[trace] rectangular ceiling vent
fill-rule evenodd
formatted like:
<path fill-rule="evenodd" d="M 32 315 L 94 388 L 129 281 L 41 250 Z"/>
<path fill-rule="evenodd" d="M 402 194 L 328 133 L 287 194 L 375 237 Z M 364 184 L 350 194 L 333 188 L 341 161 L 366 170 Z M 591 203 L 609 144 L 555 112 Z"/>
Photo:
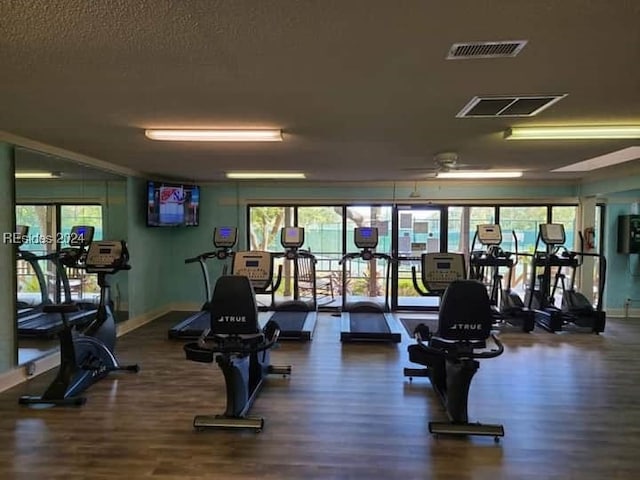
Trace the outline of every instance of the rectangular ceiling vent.
<path fill-rule="evenodd" d="M 538 114 L 563 98 L 568 94 L 559 94 L 557 95 L 543 95 L 509 96 L 473 97 L 469 103 L 455 116 L 459 118 L 466 118 L 473 117 L 477 118 L 496 117 L 530 117 Z"/>
<path fill-rule="evenodd" d="M 454 43 L 450 49 L 446 59 L 450 60 L 455 59 L 490 58 L 494 58 L 515 57 L 524 47 L 527 43 L 527 40 L 519 40 L 515 41 L 483 42 Z"/>

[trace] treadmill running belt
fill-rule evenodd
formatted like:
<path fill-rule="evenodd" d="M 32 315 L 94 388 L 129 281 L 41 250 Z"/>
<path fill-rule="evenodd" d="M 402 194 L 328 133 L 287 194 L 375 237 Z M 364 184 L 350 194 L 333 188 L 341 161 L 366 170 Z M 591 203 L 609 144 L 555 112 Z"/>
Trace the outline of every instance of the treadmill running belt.
<path fill-rule="evenodd" d="M 415 329 L 419 324 L 423 324 L 429 327 L 430 332 L 435 333 L 437 330 L 438 325 L 438 321 L 437 317 L 435 318 L 399 318 L 399 320 L 402 324 L 410 337 L 413 338 Z"/>
<path fill-rule="evenodd" d="M 174 339 L 198 339 L 206 328 L 211 328 L 209 312 L 202 311 L 194 315 L 196 316 L 189 317 L 173 327 L 169 331 L 169 338 Z"/>
<path fill-rule="evenodd" d="M 390 332 L 388 325 L 385 318 L 384 314 L 380 313 L 364 312 L 352 312 L 349 314 L 350 326 L 351 332 L 365 332 L 386 333 Z"/>
<path fill-rule="evenodd" d="M 271 317 L 270 319 L 275 321 L 279 325 L 281 332 L 298 332 L 302 331 L 308 312 L 304 311 L 276 311 Z"/>

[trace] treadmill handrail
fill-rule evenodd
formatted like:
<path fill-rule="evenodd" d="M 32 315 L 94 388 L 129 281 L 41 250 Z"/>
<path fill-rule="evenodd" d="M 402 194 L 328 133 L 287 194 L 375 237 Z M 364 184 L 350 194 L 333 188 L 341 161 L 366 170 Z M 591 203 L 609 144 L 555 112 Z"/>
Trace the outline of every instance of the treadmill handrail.
<path fill-rule="evenodd" d="M 212 258 L 217 257 L 217 251 L 209 251 L 211 252 L 206 252 L 198 255 L 195 257 L 185 259 L 185 264 L 195 263 L 196 262 Z"/>

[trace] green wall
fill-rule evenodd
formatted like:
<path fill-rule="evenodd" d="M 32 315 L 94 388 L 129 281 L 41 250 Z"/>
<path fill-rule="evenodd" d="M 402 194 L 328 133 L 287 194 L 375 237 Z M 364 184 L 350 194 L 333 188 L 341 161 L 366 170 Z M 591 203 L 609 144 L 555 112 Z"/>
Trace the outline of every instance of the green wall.
<path fill-rule="evenodd" d="M 173 253 L 175 243 L 179 240 L 179 234 L 171 229 L 153 228 L 146 228 L 146 197 L 145 193 L 146 181 L 136 178 L 127 178 L 127 221 L 128 245 L 132 269 L 127 273 L 129 281 L 129 314 L 132 318 L 166 306 L 175 301 L 175 297 L 170 287 L 176 277 L 177 264 L 183 267 L 183 260 L 176 257 Z"/>
<path fill-rule="evenodd" d="M 16 311 L 16 252 L 14 244 L 3 240 L 0 244 L 0 372 L 4 372 L 13 368 L 17 362 Z M 14 166 L 13 147 L 0 142 L 0 206 L 0 233 L 10 233 L 15 231 L 14 193 Z"/>

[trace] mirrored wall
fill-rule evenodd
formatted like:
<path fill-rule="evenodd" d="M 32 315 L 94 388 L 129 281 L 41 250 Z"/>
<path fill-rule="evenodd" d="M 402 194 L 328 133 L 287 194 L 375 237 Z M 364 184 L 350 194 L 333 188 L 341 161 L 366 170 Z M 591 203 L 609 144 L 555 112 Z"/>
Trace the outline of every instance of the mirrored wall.
<path fill-rule="evenodd" d="M 76 302 L 81 309 L 78 322 L 79 326 L 93 319 L 100 299 L 100 291 L 96 274 L 88 274 L 80 264 L 64 264 L 60 261 L 74 242 L 92 240 L 76 234 L 75 226 L 94 227 L 81 232 L 93 232 L 93 241 L 107 238 L 126 239 L 127 228 L 126 201 L 126 178 L 114 173 L 104 171 L 60 157 L 20 147 L 15 147 L 16 224 L 23 240 L 16 251 L 16 272 L 18 364 L 24 365 L 58 349 L 57 333 L 60 322 L 59 315 L 42 312 L 44 304 L 70 301 Z M 119 272 L 111 281 L 111 301 L 117 323 L 128 319 L 127 272 Z"/>

